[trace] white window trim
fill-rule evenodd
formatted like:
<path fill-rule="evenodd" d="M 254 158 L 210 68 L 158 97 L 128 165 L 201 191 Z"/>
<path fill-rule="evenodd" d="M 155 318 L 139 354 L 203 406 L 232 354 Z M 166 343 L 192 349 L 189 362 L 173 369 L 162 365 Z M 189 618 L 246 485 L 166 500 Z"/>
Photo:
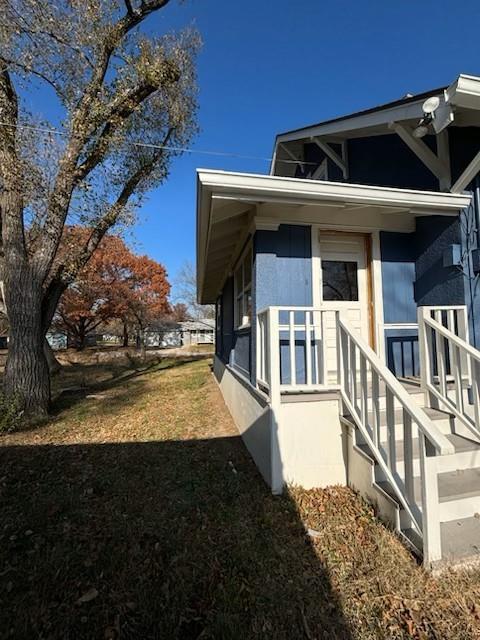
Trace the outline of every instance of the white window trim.
<path fill-rule="evenodd" d="M 239 299 L 241 295 L 243 299 L 248 292 L 252 293 L 253 265 L 253 253 L 251 239 L 246 245 L 237 263 L 233 273 L 234 281 L 234 329 L 237 331 L 244 329 L 251 328 L 251 318 L 249 318 L 242 313 L 242 322 L 237 325 Z M 249 251 L 251 252 L 250 281 L 246 288 L 245 286 L 240 293 L 237 289 L 237 272 L 239 269 L 243 269 L 246 256 L 248 255 Z M 242 277 L 242 285 L 243 283 L 243 275 Z"/>

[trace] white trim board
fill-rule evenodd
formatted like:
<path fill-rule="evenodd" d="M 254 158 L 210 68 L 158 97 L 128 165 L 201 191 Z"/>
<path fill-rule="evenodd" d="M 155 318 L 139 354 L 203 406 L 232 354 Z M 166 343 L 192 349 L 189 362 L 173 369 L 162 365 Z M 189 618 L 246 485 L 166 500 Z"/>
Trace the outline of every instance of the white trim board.
<path fill-rule="evenodd" d="M 374 310 L 373 317 L 375 340 L 375 349 L 377 354 L 385 363 L 385 342 L 383 330 L 384 309 L 383 308 L 383 298 L 382 277 L 380 255 L 380 239 L 378 230 L 370 233 L 372 242 L 372 253 L 371 257 L 372 261 L 372 293 Z M 349 229 L 335 227 L 335 225 L 311 225 L 311 238 L 312 266 L 311 270 L 312 278 L 312 302 L 314 308 L 320 309 L 322 305 L 322 297 L 320 293 L 321 275 L 320 232 L 328 230 L 365 235 L 369 232 L 363 233 L 356 229 Z"/>
<path fill-rule="evenodd" d="M 290 222 L 314 222 L 311 216 L 309 221 L 306 213 L 315 213 L 313 207 L 329 207 L 341 212 L 354 213 L 362 208 L 369 208 L 387 217 L 402 215 L 455 215 L 470 203 L 471 194 L 455 194 L 333 182 L 208 170 L 198 170 L 197 217 L 197 254 L 198 300 L 203 303 L 212 302 L 218 293 L 225 278 L 247 238 L 246 234 L 257 217 L 264 217 L 262 204 L 272 203 L 297 207 L 296 211 L 290 211 Z M 227 230 L 222 225 L 222 252 L 213 258 L 215 247 L 211 246 L 212 238 L 218 229 L 217 213 L 223 222 L 233 218 L 230 242 Z M 205 293 L 206 276 L 210 286 Z M 249 206 L 238 206 L 242 201 Z M 230 217 L 228 207 L 232 207 Z"/>

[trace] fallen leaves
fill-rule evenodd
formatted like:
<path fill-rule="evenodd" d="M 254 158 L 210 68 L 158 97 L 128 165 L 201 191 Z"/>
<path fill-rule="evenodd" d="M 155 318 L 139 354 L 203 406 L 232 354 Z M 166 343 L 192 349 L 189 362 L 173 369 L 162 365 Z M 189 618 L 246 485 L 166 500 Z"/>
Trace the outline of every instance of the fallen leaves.
<path fill-rule="evenodd" d="M 445 573 L 438 580 L 424 573 L 393 533 L 376 520 L 374 510 L 346 487 L 311 490 L 293 489 L 282 497 L 272 497 L 242 444 L 205 362 L 196 362 L 161 370 L 154 368 L 127 378 L 130 372 L 117 370 L 114 378 L 105 368 L 88 370 L 89 380 L 113 380 L 112 388 L 103 389 L 104 398 L 81 400 L 64 410 L 45 428 L 0 438 L 0 466 L 4 483 L 0 536 L 0 639 L 20 638 L 133 640 L 151 638 L 250 638 L 254 640 L 327 640 L 471 640 L 480 635 L 480 582 L 478 574 Z M 69 385 L 75 384 L 74 371 L 69 371 Z"/>

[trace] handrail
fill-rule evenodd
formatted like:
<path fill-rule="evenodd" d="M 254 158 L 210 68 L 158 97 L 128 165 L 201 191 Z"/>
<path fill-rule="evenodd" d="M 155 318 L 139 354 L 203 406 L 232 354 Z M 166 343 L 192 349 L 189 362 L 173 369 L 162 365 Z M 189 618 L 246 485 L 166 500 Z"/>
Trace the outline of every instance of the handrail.
<path fill-rule="evenodd" d="M 424 322 L 446 338 L 461 348 L 466 352 L 473 358 L 480 363 L 480 351 L 475 348 L 432 318 L 425 317 Z"/>
<path fill-rule="evenodd" d="M 410 395 L 399 381 L 380 359 L 374 351 L 352 327 L 341 317 L 339 317 L 339 323 L 344 329 L 350 333 L 358 347 L 368 359 L 371 365 L 375 370 L 391 388 L 402 407 L 409 413 L 413 420 L 419 427 L 423 433 L 430 441 L 440 455 L 453 454 L 455 450 L 452 444 L 438 428 L 422 409 L 412 401 Z"/>
<path fill-rule="evenodd" d="M 268 393 L 274 427 L 280 410 L 282 393 L 339 390 L 343 405 L 350 414 L 363 440 L 369 447 L 383 477 L 388 482 L 411 525 L 423 539 L 424 560 L 427 564 L 441 557 L 441 542 L 440 538 L 437 455 L 446 455 L 455 453 L 454 446 L 411 396 L 386 365 L 339 311 L 310 307 L 273 306 L 257 312 L 256 385 Z M 414 449 L 418 435 L 421 499 L 415 491 L 417 479 L 414 475 Z M 403 471 L 397 463 L 397 445 L 396 431 L 403 428 Z M 380 391 L 385 388 L 385 425 L 380 414 Z M 281 469 L 276 469 L 275 476 L 281 486 Z M 399 425 L 395 407 L 401 411 L 402 421 Z"/>
<path fill-rule="evenodd" d="M 453 414 L 476 438 L 480 438 L 480 352 L 468 342 L 468 324 L 465 305 L 461 307 L 427 307 L 419 308 L 419 333 L 421 352 L 421 377 L 427 405 L 435 402 Z M 467 385 L 470 389 L 470 397 L 467 401 L 464 391 Z M 442 325 L 446 315 L 447 326 Z M 473 405 L 473 411 L 468 407 L 471 401 Z M 462 335 L 456 335 L 456 330 Z"/>
<path fill-rule="evenodd" d="M 412 526 L 423 539 L 424 562 L 428 565 L 442 557 L 440 532 L 438 482 L 438 472 L 435 453 L 442 455 L 455 453 L 453 445 L 439 430 L 370 347 L 337 311 L 337 328 L 338 370 L 342 400 L 383 474 L 408 517 Z M 397 424 L 395 412 L 395 400 L 400 404 L 402 411 L 404 466 L 404 478 L 398 473 L 396 457 L 397 441 L 395 435 Z M 415 492 L 413 449 L 414 425 L 418 428 L 421 504 Z M 385 386 L 386 433 L 387 437 L 386 450 L 381 443 L 380 408 L 380 380 Z M 371 376 L 372 393 L 370 398 L 367 385 L 369 371 Z M 372 405 L 372 413 L 369 412 L 369 401 Z"/>

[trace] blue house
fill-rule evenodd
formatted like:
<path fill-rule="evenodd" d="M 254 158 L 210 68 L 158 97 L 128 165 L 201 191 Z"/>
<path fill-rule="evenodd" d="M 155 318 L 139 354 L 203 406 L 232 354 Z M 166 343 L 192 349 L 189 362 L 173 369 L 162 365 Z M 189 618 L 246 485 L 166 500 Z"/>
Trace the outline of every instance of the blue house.
<path fill-rule="evenodd" d="M 480 78 L 461 75 L 450 85 L 346 116 L 277 135 L 270 176 L 206 170 L 198 170 L 197 237 L 198 301 L 216 304 L 216 344 L 214 372 L 231 413 L 254 460 L 273 492 L 280 493 L 288 483 L 311 487 L 340 483 L 351 485 L 377 506 L 379 515 L 392 524 L 428 566 L 478 557 L 480 530 L 480 426 L 480 189 Z"/>

